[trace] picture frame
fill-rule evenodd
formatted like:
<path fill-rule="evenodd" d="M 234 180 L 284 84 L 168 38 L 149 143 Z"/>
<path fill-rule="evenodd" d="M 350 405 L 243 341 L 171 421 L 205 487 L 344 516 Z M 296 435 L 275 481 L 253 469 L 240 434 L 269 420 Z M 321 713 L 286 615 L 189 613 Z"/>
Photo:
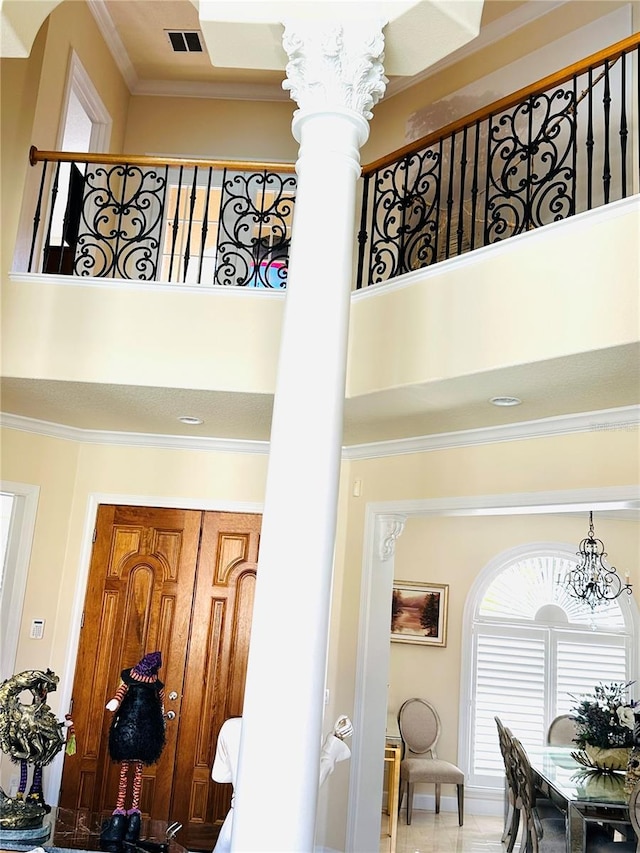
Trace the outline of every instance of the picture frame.
<path fill-rule="evenodd" d="M 447 638 L 448 598 L 449 585 L 402 581 L 394 581 L 393 585 L 391 615 L 390 638 L 392 642 L 409 643 L 429 646 L 446 647 Z"/>

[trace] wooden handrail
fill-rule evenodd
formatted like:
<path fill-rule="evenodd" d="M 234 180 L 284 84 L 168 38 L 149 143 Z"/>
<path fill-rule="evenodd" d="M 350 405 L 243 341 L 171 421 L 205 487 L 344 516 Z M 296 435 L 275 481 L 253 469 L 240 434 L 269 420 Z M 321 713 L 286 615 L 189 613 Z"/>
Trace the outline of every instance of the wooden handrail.
<path fill-rule="evenodd" d="M 606 60 L 615 61 L 624 53 L 640 44 L 640 31 L 622 40 L 567 67 L 471 113 L 400 148 L 363 167 L 362 174 L 365 176 L 393 163 L 408 155 L 427 147 L 452 134 L 485 119 L 490 115 L 504 111 L 534 95 L 561 84 L 578 74 L 600 65 Z"/>
<path fill-rule="evenodd" d="M 31 146 L 29 156 L 29 161 L 32 166 L 39 162 L 68 162 L 107 165 L 131 165 L 149 167 L 159 166 L 192 167 L 222 169 L 227 169 L 237 171 L 264 171 L 288 173 L 295 173 L 295 164 L 287 163 L 269 163 L 254 161 L 192 159 L 170 157 L 165 158 L 153 156 L 75 152 L 44 151 Z"/>
<path fill-rule="evenodd" d="M 363 176 L 370 174 L 434 143 L 493 114 L 506 110 L 534 95 L 565 82 L 574 76 L 602 64 L 606 60 L 615 61 L 624 53 L 640 45 L 640 31 L 569 66 L 471 113 L 396 150 L 362 167 Z M 174 166 L 226 169 L 242 171 L 269 171 L 287 173 L 295 173 L 295 163 L 268 163 L 253 161 L 190 159 L 134 155 L 95 154 L 72 152 L 40 151 L 33 145 L 30 150 L 29 159 L 31 166 L 41 161 L 94 163 L 107 165 Z"/>

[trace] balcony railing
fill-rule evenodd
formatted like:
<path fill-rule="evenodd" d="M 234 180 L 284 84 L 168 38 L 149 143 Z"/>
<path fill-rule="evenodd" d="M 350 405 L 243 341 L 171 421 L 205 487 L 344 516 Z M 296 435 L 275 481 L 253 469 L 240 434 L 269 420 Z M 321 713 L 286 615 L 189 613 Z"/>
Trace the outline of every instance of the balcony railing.
<path fill-rule="evenodd" d="M 619 199 L 638 191 L 638 115 L 640 111 L 638 77 L 640 33 L 445 127 L 366 167 L 360 230 L 357 287 L 369 286 Z"/>
<path fill-rule="evenodd" d="M 358 258 L 357 288 L 366 287 L 639 192 L 639 89 L 640 32 L 365 167 Z M 190 284 L 285 289 L 296 186 L 294 165 L 49 152 L 31 148 L 31 164 L 42 168 L 33 222 L 28 271 Z"/>
<path fill-rule="evenodd" d="M 43 151 L 31 148 L 31 165 L 42 164 L 38 198 L 34 216 L 28 270 L 48 273 L 204 285 L 224 285 L 280 289 L 286 286 L 290 237 L 296 184 L 293 165 L 109 156 Z"/>

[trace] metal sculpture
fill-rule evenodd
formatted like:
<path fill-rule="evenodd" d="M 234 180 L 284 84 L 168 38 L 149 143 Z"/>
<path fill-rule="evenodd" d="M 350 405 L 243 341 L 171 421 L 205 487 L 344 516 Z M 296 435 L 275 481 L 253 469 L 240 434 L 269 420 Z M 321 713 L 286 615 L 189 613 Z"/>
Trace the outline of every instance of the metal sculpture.
<path fill-rule="evenodd" d="M 0 749 L 9 756 L 12 761 L 20 765 L 20 781 L 17 793 L 14 798 L 9 798 L 0 788 L 1 818 L 2 826 L 21 827 L 37 825 L 50 809 L 44 801 L 42 782 L 42 768 L 49 764 L 64 746 L 63 728 L 70 725 L 69 721 L 59 722 L 46 702 L 48 693 L 56 690 L 59 678 L 51 669 L 45 671 L 27 670 L 12 676 L 0 685 Z M 29 763 L 34 766 L 32 782 L 29 792 L 26 796 Z M 31 702 L 27 704 L 21 700 L 24 693 L 30 694 Z"/>

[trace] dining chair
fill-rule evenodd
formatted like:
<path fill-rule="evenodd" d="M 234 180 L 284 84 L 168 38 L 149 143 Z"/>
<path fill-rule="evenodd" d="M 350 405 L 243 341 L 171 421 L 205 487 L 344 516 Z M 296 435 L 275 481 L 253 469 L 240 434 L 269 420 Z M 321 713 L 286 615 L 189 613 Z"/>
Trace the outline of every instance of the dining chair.
<path fill-rule="evenodd" d="M 568 714 L 564 714 L 558 716 L 553 719 L 548 727 L 546 741 L 547 745 L 570 746 L 576 747 L 575 738 L 577 731 L 577 725 L 575 720 Z"/>
<path fill-rule="evenodd" d="M 513 738 L 511 732 L 502 722 L 499 717 L 495 715 L 494 719 L 497 726 L 499 744 L 505 771 L 505 808 L 504 827 L 501 842 L 507 844 L 507 853 L 511 853 L 516 843 L 520 820 L 521 803 L 518 797 L 514 766 L 511 751 L 511 742 Z"/>
<path fill-rule="evenodd" d="M 462 827 L 464 816 L 464 772 L 454 764 L 438 758 L 435 750 L 441 731 L 441 723 L 434 706 L 422 698 L 410 698 L 403 703 L 398 713 L 398 724 L 403 746 L 403 757 L 400 767 L 400 794 L 399 811 L 402 803 L 403 785 L 406 785 L 407 801 L 407 824 L 411 825 L 413 805 L 414 789 L 416 783 L 435 783 L 435 812 L 440 813 L 440 792 L 442 784 L 453 784 L 457 786 L 458 823 Z"/>
<path fill-rule="evenodd" d="M 511 744 L 512 756 L 518 796 L 521 804 L 522 818 L 524 823 L 521 849 L 534 853 L 566 853 L 566 823 L 565 816 L 558 809 L 558 816 L 541 818 L 536 807 L 536 796 L 532 769 L 526 751 L 519 740 L 513 736 Z"/>

